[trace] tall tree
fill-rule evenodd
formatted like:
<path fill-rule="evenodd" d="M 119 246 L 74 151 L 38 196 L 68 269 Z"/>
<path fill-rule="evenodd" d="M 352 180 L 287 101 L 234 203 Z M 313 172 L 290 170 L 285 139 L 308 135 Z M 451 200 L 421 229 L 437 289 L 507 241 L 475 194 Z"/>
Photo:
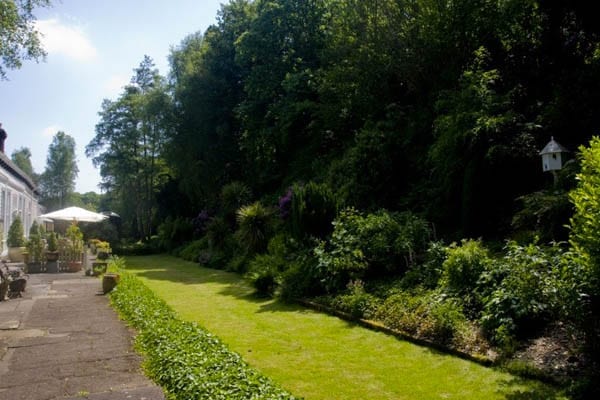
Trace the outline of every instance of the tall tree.
<path fill-rule="evenodd" d="M 102 179 L 102 186 L 116 203 L 114 208 L 119 211 L 124 221 L 129 227 L 132 235 L 141 238 L 149 237 L 154 227 L 153 222 L 157 206 L 156 195 L 169 175 L 163 157 L 163 148 L 170 134 L 171 114 L 172 105 L 164 80 L 155 68 L 151 57 L 145 56 L 139 67 L 135 69 L 131 82 L 116 101 L 103 100 L 100 121 L 96 126 L 96 135 L 86 147 L 86 155 L 93 158 L 94 165 L 99 166 Z"/>
<path fill-rule="evenodd" d="M 23 60 L 32 59 L 36 61 L 46 56 L 40 42 L 39 33 L 35 29 L 34 23 L 36 19 L 33 12 L 36 7 L 46 7 L 50 5 L 50 0 L 1 0 L 0 6 L 0 80 L 6 79 L 6 69 L 17 69 L 21 67 Z"/>
<path fill-rule="evenodd" d="M 14 151 L 11 155 L 11 159 L 17 166 L 37 183 L 39 177 L 34 172 L 31 160 L 32 155 L 30 149 L 26 147 L 22 147 Z"/>
<path fill-rule="evenodd" d="M 216 24 L 208 28 L 204 35 L 198 33 L 188 36 L 171 52 L 171 79 L 174 90 L 174 101 L 177 118 L 177 128 L 170 146 L 169 157 L 176 170 L 180 187 L 182 191 L 197 208 L 213 206 L 221 186 L 233 180 L 239 179 L 242 173 L 241 156 L 238 145 L 240 125 L 236 117 L 235 109 L 244 95 L 242 84 L 247 72 L 236 63 L 236 54 L 235 43 L 242 34 L 247 31 L 254 17 L 254 5 L 247 0 L 236 0 L 222 6 Z"/>
<path fill-rule="evenodd" d="M 41 177 L 41 187 L 43 200 L 48 207 L 56 207 L 61 208 L 65 206 L 70 196 L 74 193 L 75 185 L 75 181 L 79 173 L 76 157 L 76 144 L 74 138 L 66 134 L 61 130 L 54 135 L 52 142 L 49 146 L 48 151 L 45 170 Z"/>
<path fill-rule="evenodd" d="M 245 97 L 236 109 L 241 125 L 240 145 L 245 155 L 252 185 L 261 190 L 271 190 L 280 186 L 283 178 L 291 172 L 289 166 L 304 166 L 314 159 L 315 142 L 314 115 L 318 109 L 317 76 L 328 14 L 323 0 L 292 1 L 286 0 L 265 0 L 257 2 L 256 17 L 247 31 L 242 34 L 236 42 L 236 61 L 249 72 L 244 80 Z"/>

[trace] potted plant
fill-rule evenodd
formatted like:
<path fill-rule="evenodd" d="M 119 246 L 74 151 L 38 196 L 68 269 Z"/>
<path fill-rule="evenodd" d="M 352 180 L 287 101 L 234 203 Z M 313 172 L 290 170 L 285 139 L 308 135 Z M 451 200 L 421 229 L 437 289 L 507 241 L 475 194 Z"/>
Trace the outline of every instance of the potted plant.
<path fill-rule="evenodd" d="M 42 272 L 43 268 L 44 257 L 45 245 L 39 233 L 32 233 L 27 243 L 27 250 L 29 255 L 29 259 L 27 263 L 28 273 L 38 273 Z"/>
<path fill-rule="evenodd" d="M 91 238 L 88 242 L 89 247 L 92 254 L 95 255 L 97 254 L 97 246 L 101 241 L 100 239 L 94 238 L 92 240 Z"/>
<path fill-rule="evenodd" d="M 57 236 L 55 232 L 50 232 L 47 237 L 46 260 L 49 261 L 54 261 L 58 260 L 58 241 Z"/>
<path fill-rule="evenodd" d="M 23 254 L 26 250 L 25 246 L 26 242 L 24 235 L 24 229 L 21 220 L 20 216 L 16 215 L 14 219 L 9 228 L 7 239 L 8 253 L 10 259 L 14 262 L 24 262 Z"/>
<path fill-rule="evenodd" d="M 60 260 L 64 262 L 66 266 L 65 269 L 68 272 L 76 272 L 81 271 L 82 267 L 83 251 L 83 235 L 77 225 L 74 223 L 67 228 L 65 240 L 61 242 L 62 246 L 60 250 Z"/>
<path fill-rule="evenodd" d="M 57 236 L 55 232 L 50 232 L 47 237 L 47 247 L 45 255 L 47 263 L 46 266 L 47 272 L 58 272 L 58 261 L 57 263 L 59 257 Z"/>
<path fill-rule="evenodd" d="M 111 254 L 111 250 L 110 245 L 108 242 L 97 239 L 91 239 L 90 244 L 93 248 L 94 253 L 96 256 L 96 260 L 92 264 L 92 268 L 91 275 L 97 276 L 105 273 L 107 269 L 107 261 Z"/>
<path fill-rule="evenodd" d="M 108 259 L 111 253 L 111 248 L 109 243 L 105 241 L 97 241 L 95 247 L 96 245 L 96 254 L 98 259 L 103 261 Z"/>

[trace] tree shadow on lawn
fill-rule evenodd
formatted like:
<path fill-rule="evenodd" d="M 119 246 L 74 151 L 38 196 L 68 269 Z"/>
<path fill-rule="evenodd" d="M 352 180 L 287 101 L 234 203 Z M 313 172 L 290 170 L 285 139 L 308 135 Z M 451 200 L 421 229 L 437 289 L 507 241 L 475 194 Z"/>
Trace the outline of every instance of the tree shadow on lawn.
<path fill-rule="evenodd" d="M 558 391 L 560 390 L 542 382 L 529 380 L 522 378 L 516 377 L 513 379 L 500 381 L 501 388 L 498 392 L 507 400 L 554 400 L 565 399 L 567 398 Z"/>
<path fill-rule="evenodd" d="M 261 296 L 237 274 L 220 270 L 211 270 L 201 267 L 203 271 L 202 275 L 195 274 L 193 270 L 188 271 L 178 269 L 174 270 L 166 269 L 163 267 L 152 267 L 144 266 L 137 268 L 126 268 L 131 271 L 144 271 L 142 272 L 134 272 L 136 276 L 152 280 L 166 281 L 188 285 L 200 285 L 204 283 L 215 283 L 225 286 L 217 292 L 223 295 L 232 297 L 249 302 L 259 304 L 258 313 L 271 312 L 284 312 L 311 313 L 315 311 L 298 304 L 285 302 L 281 300 L 268 297 Z"/>

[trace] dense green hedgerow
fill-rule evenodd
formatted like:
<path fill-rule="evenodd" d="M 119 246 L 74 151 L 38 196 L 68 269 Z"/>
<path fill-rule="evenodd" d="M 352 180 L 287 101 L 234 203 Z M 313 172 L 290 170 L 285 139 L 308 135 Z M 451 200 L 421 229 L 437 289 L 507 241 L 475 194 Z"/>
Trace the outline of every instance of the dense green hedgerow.
<path fill-rule="evenodd" d="M 197 324 L 179 320 L 176 315 L 165 302 L 160 299 L 138 279 L 130 274 L 124 273 L 118 288 L 111 295 L 111 301 L 122 317 L 140 332 L 136 338 L 136 346 L 145 356 L 145 367 L 150 377 L 164 388 L 170 399 L 190 400 L 195 399 L 294 399 L 296 398 L 277 387 L 267 378 L 250 368 L 239 355 L 231 351 L 216 337 L 200 328 Z"/>

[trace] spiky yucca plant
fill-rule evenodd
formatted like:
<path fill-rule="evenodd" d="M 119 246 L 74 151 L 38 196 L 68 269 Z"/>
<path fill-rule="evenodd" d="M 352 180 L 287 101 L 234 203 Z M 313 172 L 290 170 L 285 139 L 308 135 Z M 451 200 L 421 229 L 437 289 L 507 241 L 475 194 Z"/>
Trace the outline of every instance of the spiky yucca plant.
<path fill-rule="evenodd" d="M 263 206 L 259 201 L 252 204 L 244 206 L 238 209 L 237 214 L 238 229 L 237 234 L 242 244 L 246 246 L 251 251 L 256 252 L 260 252 L 266 249 L 266 246 L 273 227 L 273 210 Z"/>

